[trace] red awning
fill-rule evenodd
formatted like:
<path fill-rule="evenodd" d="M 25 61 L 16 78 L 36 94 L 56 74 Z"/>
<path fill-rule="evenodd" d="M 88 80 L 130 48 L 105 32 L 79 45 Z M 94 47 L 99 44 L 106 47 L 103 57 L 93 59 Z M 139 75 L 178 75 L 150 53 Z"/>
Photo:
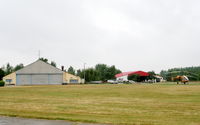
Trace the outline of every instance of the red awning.
<path fill-rule="evenodd" d="M 128 76 L 126 75 L 130 76 L 134 74 L 141 76 L 149 76 L 149 73 L 142 71 L 133 71 L 129 72 L 125 72 L 121 73 L 115 75 L 116 79 L 117 77 Z"/>

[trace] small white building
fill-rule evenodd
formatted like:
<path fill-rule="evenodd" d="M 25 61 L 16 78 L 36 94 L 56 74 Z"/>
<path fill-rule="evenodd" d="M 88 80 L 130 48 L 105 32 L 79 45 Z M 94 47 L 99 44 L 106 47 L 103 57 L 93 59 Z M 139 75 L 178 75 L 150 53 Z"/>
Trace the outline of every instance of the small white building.
<path fill-rule="evenodd" d="M 165 81 L 163 77 L 158 75 L 154 75 L 155 79 L 156 77 L 156 82 L 164 82 Z"/>

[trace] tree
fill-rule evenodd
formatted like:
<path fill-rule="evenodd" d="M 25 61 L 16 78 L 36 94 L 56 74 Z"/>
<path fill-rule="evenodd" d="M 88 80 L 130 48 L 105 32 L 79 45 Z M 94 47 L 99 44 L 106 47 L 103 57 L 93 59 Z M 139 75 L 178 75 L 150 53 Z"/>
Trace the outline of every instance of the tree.
<path fill-rule="evenodd" d="M 3 69 L 1 67 L 0 70 L 0 82 L 2 80 L 5 75 L 5 73 Z"/>
<path fill-rule="evenodd" d="M 115 79 L 115 75 L 119 73 L 120 73 L 122 72 L 114 67 L 116 66 L 112 65 L 114 66 L 108 67 L 106 78 L 109 79 Z"/>
<path fill-rule="evenodd" d="M 0 68 L 0 79 L 1 81 L 3 76 L 4 78 L 4 76 L 16 71 L 22 69 L 24 67 L 22 63 L 17 65 L 13 68 L 13 66 L 12 66 L 8 63 L 7 62 L 6 67 L 2 66 L 4 67 Z"/>
<path fill-rule="evenodd" d="M 98 64 L 96 65 L 94 71 L 95 69 L 98 74 L 100 79 L 100 80 L 104 81 L 108 78 L 106 77 L 108 74 L 107 75 L 108 71 L 107 73 L 108 68 L 106 64 Z"/>
<path fill-rule="evenodd" d="M 21 69 L 25 66 L 22 64 L 23 63 L 16 65 L 14 69 L 14 71 L 16 71 Z"/>
<path fill-rule="evenodd" d="M 84 74 L 83 73 L 79 68 L 76 73 L 76 75 L 82 78 L 84 78 Z"/>
<path fill-rule="evenodd" d="M 7 64 L 5 70 L 5 75 L 7 75 L 13 72 L 14 70 L 12 66 L 8 63 Z"/>
<path fill-rule="evenodd" d="M 53 61 L 52 60 L 50 64 L 55 67 L 56 67 L 56 63 Z"/>
<path fill-rule="evenodd" d="M 153 76 L 157 74 L 153 71 L 149 71 L 148 74 L 149 74 L 148 79 L 155 79 L 155 76 Z"/>
<path fill-rule="evenodd" d="M 160 74 L 165 80 L 167 76 L 167 71 L 163 70 L 161 70 Z"/>
<path fill-rule="evenodd" d="M 46 58 L 41 57 L 40 59 L 39 57 L 40 60 L 45 62 L 48 63 L 48 59 Z"/>
<path fill-rule="evenodd" d="M 105 81 L 110 79 L 114 79 L 116 74 L 121 73 L 121 71 L 117 69 L 116 69 L 114 65 L 112 66 L 108 66 L 105 64 L 97 64 L 95 67 L 95 69 L 98 74 L 97 74 L 99 79 L 102 81 Z"/>
<path fill-rule="evenodd" d="M 87 82 L 92 81 L 99 81 L 100 79 L 99 80 L 99 75 L 97 71 L 93 68 L 89 68 L 85 70 L 85 79 Z"/>
<path fill-rule="evenodd" d="M 84 78 L 84 71 L 85 73 L 85 79 L 87 82 L 94 81 L 105 81 L 111 79 L 115 79 L 115 75 L 119 73 L 121 73 L 121 71 L 117 69 L 116 69 L 114 65 L 109 67 L 110 66 L 108 66 L 105 64 L 98 64 L 94 67 L 96 68 L 88 68 L 84 70 L 86 71 L 82 70 L 79 70 L 81 69 L 77 70 L 77 71 L 76 75 L 82 78 Z"/>
<path fill-rule="evenodd" d="M 75 75 L 75 71 L 73 67 L 71 65 L 68 69 L 68 73 Z"/>

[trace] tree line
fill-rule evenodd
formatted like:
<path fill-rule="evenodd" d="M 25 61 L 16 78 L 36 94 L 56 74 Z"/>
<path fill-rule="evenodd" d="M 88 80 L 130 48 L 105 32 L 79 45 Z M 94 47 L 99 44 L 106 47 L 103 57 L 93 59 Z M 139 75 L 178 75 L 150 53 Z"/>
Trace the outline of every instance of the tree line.
<path fill-rule="evenodd" d="M 98 64 L 93 67 L 88 68 L 84 69 L 77 69 L 79 70 L 74 69 L 71 65 L 67 70 L 64 70 L 71 74 L 76 75 L 82 78 L 86 78 L 84 79 L 88 82 L 93 81 L 104 81 L 114 79 L 116 74 L 121 73 L 121 70 L 117 69 L 114 65 L 110 66 L 109 66 L 105 64 Z M 172 77 L 176 77 L 178 75 L 185 75 L 192 81 L 199 81 L 200 79 L 200 66 L 196 66 L 196 67 L 175 68 L 173 68 L 166 70 L 162 70 L 160 73 L 161 76 L 168 81 L 172 81 Z M 18 70 L 22 69 L 24 66 L 22 63 L 18 64 L 15 66 L 11 66 L 10 63 L 8 63 L 4 66 L 0 67 L 0 79 L 1 81 L 3 77 L 9 74 Z M 48 62 L 49 60 L 45 58 L 41 58 L 39 59 L 55 67 L 57 66 L 55 62 L 54 61 Z M 138 81 L 142 80 L 141 79 L 141 78 L 137 76 L 132 76 L 128 78 L 131 80 Z M 147 78 L 149 79 L 153 79 L 155 74 L 154 70 L 150 72 L 147 72 L 151 75 Z"/>
<path fill-rule="evenodd" d="M 25 66 L 21 63 L 15 66 L 14 67 L 9 64 L 11 63 L 7 63 L 6 66 L 2 66 L 0 69 L 0 82 L 3 78 L 3 77 L 11 73 L 21 69 Z"/>
<path fill-rule="evenodd" d="M 168 81 L 172 81 L 172 79 L 170 78 L 175 77 L 178 75 L 185 75 L 192 81 L 199 81 L 200 79 L 200 66 L 195 66 L 197 67 L 193 67 L 177 68 L 173 68 L 166 70 L 162 70 L 160 73 L 161 76 Z"/>
<path fill-rule="evenodd" d="M 76 75 L 82 78 L 86 77 L 85 78 L 85 79 L 87 82 L 94 81 L 104 81 L 108 80 L 115 79 L 115 75 L 119 73 L 121 73 L 121 71 L 114 66 L 115 65 L 109 66 L 105 64 L 98 64 L 96 65 L 94 66 L 96 67 L 92 67 L 84 69 L 80 70 L 82 69 L 75 70 L 71 65 L 67 71 L 68 73 Z"/>

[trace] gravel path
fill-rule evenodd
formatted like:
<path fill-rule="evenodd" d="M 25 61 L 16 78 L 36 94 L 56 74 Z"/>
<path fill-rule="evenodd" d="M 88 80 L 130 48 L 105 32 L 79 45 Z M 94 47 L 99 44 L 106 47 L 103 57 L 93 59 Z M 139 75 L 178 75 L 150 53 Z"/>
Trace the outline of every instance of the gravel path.
<path fill-rule="evenodd" d="M 22 118 L 12 117 L 8 117 L 0 116 L 0 125 L 104 125 L 102 124 L 95 124 L 85 123 L 73 122 L 58 120 L 48 120 L 34 119 Z"/>

